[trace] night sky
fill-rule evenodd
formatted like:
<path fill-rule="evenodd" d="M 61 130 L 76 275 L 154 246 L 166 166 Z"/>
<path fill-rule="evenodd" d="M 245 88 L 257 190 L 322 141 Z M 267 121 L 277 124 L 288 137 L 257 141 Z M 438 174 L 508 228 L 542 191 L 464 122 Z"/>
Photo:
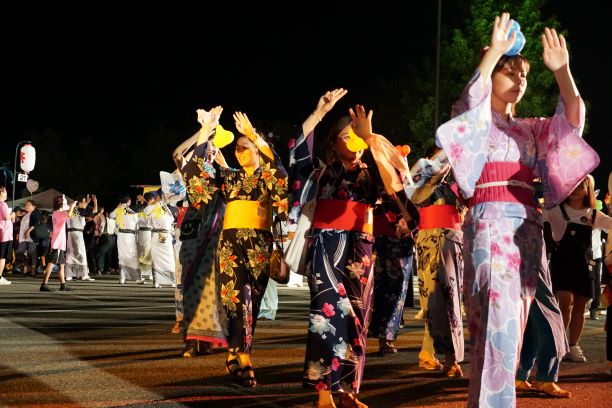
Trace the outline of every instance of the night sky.
<path fill-rule="evenodd" d="M 274 17 L 258 3 L 245 7 L 170 7 L 131 9 L 98 2 L 98 9 L 57 7 L 42 9 L 30 6 L 11 15 L 4 13 L 3 40 L 3 117 L 0 123 L 3 147 L 0 151 L 0 164 L 8 162 L 12 166 L 15 146 L 28 132 L 54 129 L 68 144 L 86 134 L 95 136 L 103 154 L 126 138 L 138 139 L 151 126 L 172 126 L 196 129 L 195 109 L 224 105 L 221 124 L 233 131 L 232 111 L 245 111 L 253 120 L 280 121 L 299 124 L 315 106 L 320 95 L 330 88 L 343 87 L 349 89 L 345 104 L 368 103 L 378 78 L 388 79 L 396 77 L 421 58 L 434 55 L 436 1 L 408 2 L 404 8 L 397 8 L 397 2 L 376 2 L 377 8 L 357 9 L 306 2 L 284 2 L 274 10 L 285 17 Z M 608 127 L 611 61 L 603 24 L 603 13 L 594 6 L 577 9 L 551 1 L 544 17 L 555 14 L 569 34 L 568 41 L 572 49 L 571 67 L 583 96 L 590 104 L 589 116 L 590 128 L 585 137 L 600 153 L 602 163 L 595 173 L 600 187 L 610 171 L 610 135 Z M 126 180 L 129 184 L 151 182 L 160 170 L 172 171 L 169 150 L 167 156 L 143 165 L 151 168 L 150 180 Z M 97 169 L 103 178 L 105 169 Z"/>

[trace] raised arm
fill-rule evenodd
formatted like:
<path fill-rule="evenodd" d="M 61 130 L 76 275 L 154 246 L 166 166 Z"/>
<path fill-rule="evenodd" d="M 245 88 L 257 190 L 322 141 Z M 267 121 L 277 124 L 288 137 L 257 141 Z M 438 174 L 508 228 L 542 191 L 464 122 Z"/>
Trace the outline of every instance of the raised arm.
<path fill-rule="evenodd" d="M 509 39 L 508 35 L 513 22 L 510 18 L 509 13 L 502 13 L 502 15 L 496 17 L 493 26 L 490 43 L 478 67 L 479 70 L 483 78 L 482 84 L 485 88 L 489 83 L 494 69 L 500 58 L 504 55 L 514 42 L 516 37 L 516 31 L 514 31 Z"/>
<path fill-rule="evenodd" d="M 566 118 L 571 125 L 576 128 L 580 126 L 580 96 L 569 67 L 569 54 L 564 36 L 558 35 L 555 29 L 550 29 L 546 27 L 542 36 L 543 54 L 543 61 L 547 68 L 552 71 L 556 79 L 564 105 Z"/>
<path fill-rule="evenodd" d="M 265 140 L 256 132 L 249 119 L 247 115 L 241 112 L 236 111 L 233 116 L 237 130 L 243 135 L 247 137 L 250 141 L 254 143 L 261 153 L 268 157 L 270 160 L 274 160 L 274 155 L 271 148 Z"/>
<path fill-rule="evenodd" d="M 347 94 L 348 91 L 342 88 L 338 88 L 327 92 L 319 99 L 316 109 L 313 112 L 302 124 L 302 130 L 305 137 L 309 136 L 317 125 L 329 111 L 333 108 L 337 101 Z"/>
<path fill-rule="evenodd" d="M 198 134 L 198 138 L 196 146 L 199 146 L 207 142 L 209 138 L 212 134 L 215 128 L 219 121 L 220 116 L 223 110 L 222 106 L 216 106 L 208 112 L 206 110 L 200 109 L 197 110 L 197 120 L 202 126 Z"/>
<path fill-rule="evenodd" d="M 182 168 L 184 160 L 188 160 L 185 156 L 190 149 L 195 145 L 198 140 L 201 131 L 198 131 L 188 139 L 183 142 L 173 151 L 172 158 L 176 166 L 179 170 Z"/>

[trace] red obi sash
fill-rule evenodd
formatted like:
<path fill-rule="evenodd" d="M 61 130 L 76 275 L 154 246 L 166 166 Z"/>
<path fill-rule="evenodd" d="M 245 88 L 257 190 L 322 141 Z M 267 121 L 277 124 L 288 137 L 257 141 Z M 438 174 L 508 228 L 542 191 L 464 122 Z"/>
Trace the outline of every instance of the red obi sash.
<path fill-rule="evenodd" d="M 461 230 L 461 219 L 455 206 L 449 205 L 430 205 L 430 206 L 419 208 L 420 218 L 419 229 L 425 229 L 444 228 L 456 230 Z"/>
<path fill-rule="evenodd" d="M 393 224 L 389 222 L 387 216 L 383 214 L 374 215 L 373 227 L 373 231 L 374 231 L 373 235 L 378 236 L 390 236 L 397 237 L 397 231 Z"/>
<path fill-rule="evenodd" d="M 534 197 L 533 174 L 533 169 L 520 163 L 510 162 L 494 162 L 492 163 L 486 163 L 484 167 L 475 189 L 474 194 L 469 200 L 469 206 L 471 207 L 479 203 L 488 202 L 509 202 L 520 203 L 527 206 L 537 207 Z"/>
<path fill-rule="evenodd" d="M 372 209 L 369 205 L 348 200 L 326 199 L 317 201 L 312 227 L 316 229 L 332 229 L 363 232 L 372 234 L 373 230 L 373 214 Z"/>

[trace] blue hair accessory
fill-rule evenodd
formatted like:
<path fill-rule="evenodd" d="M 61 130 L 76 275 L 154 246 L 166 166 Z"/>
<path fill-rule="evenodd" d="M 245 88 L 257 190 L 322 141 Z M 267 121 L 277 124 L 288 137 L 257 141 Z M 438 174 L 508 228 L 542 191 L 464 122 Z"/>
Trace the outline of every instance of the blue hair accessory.
<path fill-rule="evenodd" d="M 513 21 L 513 22 L 508 35 L 508 40 L 512 35 L 512 33 L 516 31 L 516 37 L 514 42 L 504 55 L 509 56 L 514 56 L 520 53 L 524 46 L 526 41 L 523 34 L 520 30 L 520 26 L 517 21 Z"/>

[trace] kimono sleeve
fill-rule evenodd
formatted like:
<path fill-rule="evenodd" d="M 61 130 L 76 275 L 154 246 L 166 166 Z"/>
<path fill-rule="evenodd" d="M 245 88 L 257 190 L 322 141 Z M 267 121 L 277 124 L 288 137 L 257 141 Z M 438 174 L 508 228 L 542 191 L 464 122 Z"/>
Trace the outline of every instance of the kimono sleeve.
<path fill-rule="evenodd" d="M 436 144 L 443 149 L 452 168 L 455 180 L 464 198 L 469 198 L 473 195 L 476 183 L 480 177 L 487 158 L 488 140 L 492 121 L 490 100 L 491 96 L 491 81 L 485 87 L 481 73 L 477 70 L 464 91 L 460 99 L 455 105 L 453 112 L 456 116 L 438 128 L 436 134 Z"/>
<path fill-rule="evenodd" d="M 288 174 L 280 158 L 274 149 L 271 148 L 275 160 L 271 160 L 266 156 L 262 154 L 260 156 L 264 162 L 263 170 L 262 174 L 267 183 L 267 187 L 270 191 L 272 201 L 272 205 L 277 216 L 280 221 L 286 221 L 288 216 Z M 270 176 L 266 176 L 266 172 L 269 172 Z"/>
<path fill-rule="evenodd" d="M 289 218 L 292 223 L 296 223 L 306 202 L 316 197 L 316 181 L 313 151 L 314 130 L 308 135 L 304 135 L 301 126 L 297 137 L 290 139 L 288 146 L 290 150 L 289 177 L 288 181 L 290 191 L 288 201 L 289 207 Z"/>
<path fill-rule="evenodd" d="M 580 104 L 580 126 L 575 128 L 566 120 L 564 102 L 560 97 L 554 117 L 543 119 L 524 119 L 530 123 L 535 138 L 537 150 L 537 170 L 542 182 L 545 208 L 551 208 L 561 203 L 591 171 L 597 167 L 600 161 L 597 153 L 582 138 L 582 133 L 585 117 L 585 106 L 581 99 Z"/>
<path fill-rule="evenodd" d="M 219 188 L 222 182 L 222 170 L 219 165 L 214 162 L 211 164 L 207 159 L 207 151 L 208 143 L 204 143 L 196 147 L 191 158 L 181 170 L 185 184 L 186 193 L 190 204 L 198 209 L 204 205 L 207 205 L 212 198 L 214 194 Z"/>

